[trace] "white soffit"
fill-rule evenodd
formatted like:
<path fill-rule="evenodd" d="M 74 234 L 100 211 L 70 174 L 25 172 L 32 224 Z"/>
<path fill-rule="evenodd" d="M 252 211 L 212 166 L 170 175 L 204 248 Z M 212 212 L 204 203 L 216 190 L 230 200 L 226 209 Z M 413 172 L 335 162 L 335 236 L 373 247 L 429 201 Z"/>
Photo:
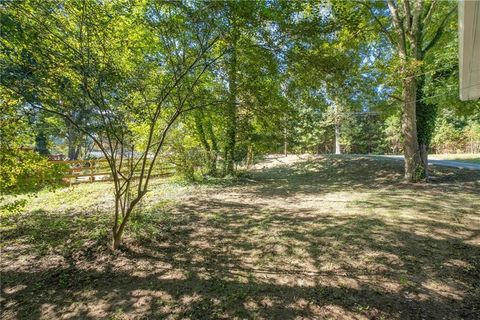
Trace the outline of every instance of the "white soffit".
<path fill-rule="evenodd" d="M 459 47 L 460 87 L 460 99 L 464 101 L 480 99 L 480 0 L 461 0 L 459 3 Z"/>

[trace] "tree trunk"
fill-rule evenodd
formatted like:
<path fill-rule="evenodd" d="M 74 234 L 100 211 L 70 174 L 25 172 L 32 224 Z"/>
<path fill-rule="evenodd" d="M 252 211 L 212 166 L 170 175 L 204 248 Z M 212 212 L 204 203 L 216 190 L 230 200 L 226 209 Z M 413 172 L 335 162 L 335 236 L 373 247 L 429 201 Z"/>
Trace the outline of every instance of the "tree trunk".
<path fill-rule="evenodd" d="M 75 147 L 69 140 L 68 145 L 68 159 L 71 160 L 75 160 Z"/>
<path fill-rule="evenodd" d="M 79 149 L 80 148 L 78 144 L 78 137 L 72 125 L 68 124 L 67 140 L 68 142 L 68 159 L 71 160 L 76 160 L 78 159 Z"/>
<path fill-rule="evenodd" d="M 336 121 L 335 126 L 335 154 L 341 154 L 340 137 L 340 129 L 338 124 Z M 348 150 L 347 151 L 348 153 Z"/>
<path fill-rule="evenodd" d="M 335 99 L 334 104 L 334 119 L 335 139 L 335 154 L 341 154 L 340 135 L 340 117 L 339 113 L 340 111 L 338 107 L 338 103 Z"/>
<path fill-rule="evenodd" d="M 417 138 L 416 115 L 416 95 L 417 85 L 414 77 L 406 77 L 403 82 L 403 94 L 404 104 L 403 117 L 402 130 L 404 141 L 405 174 L 405 180 L 409 182 L 416 182 L 424 179 L 423 171 L 418 142 Z"/>
<path fill-rule="evenodd" d="M 212 124 L 206 121 L 202 111 L 200 108 L 194 115 L 197 135 L 206 153 L 207 159 L 207 166 L 208 172 L 206 174 L 216 176 L 216 156 L 209 143 L 205 131 L 205 127 Z"/>
<path fill-rule="evenodd" d="M 112 230 L 112 250 L 115 250 L 114 251 L 118 249 L 120 245 L 121 239 L 122 234 L 119 231 L 119 219 L 121 207 L 121 197 L 117 194 L 115 194 L 115 211 L 114 224 Z"/>
<path fill-rule="evenodd" d="M 48 149 L 48 145 L 47 138 L 43 131 L 41 129 L 36 136 L 35 139 L 35 151 L 36 151 L 40 154 L 46 156 L 50 155 L 50 153 Z"/>
<path fill-rule="evenodd" d="M 419 145 L 420 157 L 422 161 L 422 166 L 424 179 L 428 181 L 428 153 L 430 150 L 431 141 L 435 127 L 437 113 L 437 109 L 435 105 L 429 104 L 424 100 L 424 91 L 425 77 L 420 75 L 417 79 L 417 95 L 416 114 L 417 136 Z"/>
<path fill-rule="evenodd" d="M 122 197 L 117 198 L 117 207 L 115 217 L 115 221 L 114 226 L 112 230 L 112 250 L 116 250 L 120 247 L 122 237 L 126 224 L 129 219 L 135 205 L 139 202 L 143 195 L 139 195 L 129 204 L 127 209 L 121 209 L 119 202 L 122 201 Z M 123 213 L 122 214 L 122 219 L 120 223 L 119 219 L 119 212 Z M 129 195 L 123 195 L 124 197 Z"/>
<path fill-rule="evenodd" d="M 211 161 L 212 159 L 210 170 L 212 175 L 216 176 L 217 174 L 217 164 L 219 152 L 217 141 L 217 140 L 213 131 L 213 128 L 211 122 L 207 118 L 206 125 L 207 132 L 211 142 Z"/>
<path fill-rule="evenodd" d="M 288 150 L 287 133 L 287 129 L 285 126 L 284 131 L 284 156 L 287 157 L 288 155 Z"/>
<path fill-rule="evenodd" d="M 227 139 L 225 157 L 226 165 L 225 175 L 234 175 L 235 147 L 236 143 L 237 107 L 237 56 L 236 47 L 237 37 L 236 33 L 235 22 L 233 22 L 233 27 L 231 48 L 231 52 L 229 62 L 229 75 L 228 79 L 229 89 L 229 100 L 227 108 L 227 133 L 226 131 Z"/>
<path fill-rule="evenodd" d="M 81 145 L 77 145 L 75 152 L 75 159 L 78 159 L 80 155 L 81 147 L 82 147 Z"/>
<path fill-rule="evenodd" d="M 121 243 L 121 238 L 122 234 L 120 233 L 114 233 L 113 235 L 112 250 L 118 250 L 119 247 Z"/>
<path fill-rule="evenodd" d="M 428 180 L 429 175 L 428 170 L 428 150 L 429 150 L 428 146 L 424 143 L 420 143 L 419 146 L 420 155 L 423 173 L 424 179 L 427 180 Z"/>
<path fill-rule="evenodd" d="M 246 163 L 246 168 L 248 169 L 251 167 L 249 166 L 253 164 L 253 148 L 251 144 L 249 144 L 248 147 Z"/>
<path fill-rule="evenodd" d="M 81 145 L 75 145 L 74 142 L 69 140 L 68 143 L 68 159 L 71 160 L 77 160 L 79 156 L 81 148 Z"/>

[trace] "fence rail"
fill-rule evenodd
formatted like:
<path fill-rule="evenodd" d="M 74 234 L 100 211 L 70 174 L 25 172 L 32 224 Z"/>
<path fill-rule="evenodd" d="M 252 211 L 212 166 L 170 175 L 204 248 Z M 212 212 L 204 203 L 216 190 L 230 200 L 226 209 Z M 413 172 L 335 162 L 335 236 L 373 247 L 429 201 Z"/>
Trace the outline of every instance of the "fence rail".
<path fill-rule="evenodd" d="M 51 163 L 60 164 L 64 164 L 68 167 L 65 171 L 63 178 L 64 181 L 69 184 L 76 183 L 91 182 L 106 181 L 113 180 L 108 163 L 107 159 L 99 159 L 95 160 L 50 160 Z M 152 171 L 152 176 L 169 176 L 175 174 L 175 167 L 170 164 L 160 163 L 155 165 Z M 125 161 L 123 166 L 126 173 L 132 163 Z M 141 170 L 134 170 L 134 178 L 139 175 L 135 175 L 141 172 Z"/>

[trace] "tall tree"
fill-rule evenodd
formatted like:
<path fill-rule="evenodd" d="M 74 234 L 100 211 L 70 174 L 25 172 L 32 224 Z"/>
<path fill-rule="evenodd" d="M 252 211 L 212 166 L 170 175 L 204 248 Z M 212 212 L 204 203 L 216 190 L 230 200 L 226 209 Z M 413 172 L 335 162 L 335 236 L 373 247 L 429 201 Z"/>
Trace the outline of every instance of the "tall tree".
<path fill-rule="evenodd" d="M 38 1 L 12 2 L 6 5 L 10 20 L 5 62 L 21 71 L 28 70 L 27 76 L 21 76 L 26 72 L 9 73 L 8 80 L 2 79 L 2 85 L 13 94 L 34 109 L 46 111 L 64 118 L 95 142 L 107 160 L 113 178 L 115 205 L 112 233 L 112 249 L 118 249 L 125 228 L 135 207 L 148 191 L 149 182 L 168 133 L 181 114 L 198 106 L 193 104 L 198 82 L 222 54 L 221 50 L 216 57 L 210 55 L 221 36 L 209 17 L 204 14 L 207 10 L 201 2 L 193 7 L 180 2 L 170 3 L 151 1 L 135 3 L 128 1 L 113 2 L 79 1 L 46 2 Z M 56 80 L 67 77 L 82 94 L 82 104 L 63 104 L 62 96 L 68 95 L 68 88 Z M 84 108 L 88 109 L 89 121 L 81 123 L 71 117 L 72 111 L 78 111 Z"/>
<path fill-rule="evenodd" d="M 227 63 L 228 93 L 226 128 L 225 163 L 225 174 L 230 175 L 234 174 L 235 151 L 237 130 L 237 115 L 238 93 L 238 85 L 237 81 L 238 65 L 237 57 L 239 34 L 239 20 L 237 6 L 238 4 L 234 2 L 227 2 L 227 14 L 229 26 L 229 51 Z"/>
<path fill-rule="evenodd" d="M 403 106 L 402 131 L 404 141 L 405 175 L 407 181 L 414 182 L 425 179 L 427 175 L 427 156 L 426 139 L 421 138 L 419 144 L 417 122 L 417 105 L 419 83 L 417 76 L 422 72 L 422 63 L 429 52 L 436 45 L 443 33 L 446 24 L 456 9 L 455 4 L 449 1 L 442 2 L 433 0 L 429 1 L 417 0 L 387 0 L 386 4 L 389 14 L 389 22 L 385 21 L 385 11 L 384 3 L 380 3 L 369 1 L 362 3 L 368 10 L 380 29 L 387 37 L 397 53 L 399 66 L 399 73 L 402 79 L 401 83 Z M 422 133 L 427 131 L 422 128 Z M 422 111 L 428 109 L 422 107 Z M 422 126 L 426 125 L 421 121 Z"/>

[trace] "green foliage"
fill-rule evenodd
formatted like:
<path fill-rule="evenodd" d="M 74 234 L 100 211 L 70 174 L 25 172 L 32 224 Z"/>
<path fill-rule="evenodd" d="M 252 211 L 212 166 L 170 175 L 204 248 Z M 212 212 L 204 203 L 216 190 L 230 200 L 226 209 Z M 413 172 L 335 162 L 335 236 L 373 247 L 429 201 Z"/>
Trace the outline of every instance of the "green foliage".
<path fill-rule="evenodd" d="M 207 163 L 206 160 L 206 153 L 199 147 L 198 143 L 194 137 L 185 134 L 185 128 L 181 127 L 173 131 L 171 135 L 168 151 L 169 152 L 168 161 L 174 164 L 176 172 L 180 177 L 188 181 L 192 182 L 196 180 L 196 174 L 201 166 Z M 209 168 L 202 168 L 206 171 Z"/>
<path fill-rule="evenodd" d="M 453 110 L 444 110 L 439 116 L 432 140 L 432 148 L 435 153 L 464 153 L 462 152 L 476 153 L 480 152 L 480 121 L 469 117 L 458 118 Z"/>
<path fill-rule="evenodd" d="M 388 117 L 385 121 L 384 129 L 385 131 L 385 137 L 387 145 L 386 153 L 400 154 L 403 149 L 403 140 L 401 130 L 401 118 L 399 114 L 393 114 Z"/>
<path fill-rule="evenodd" d="M 379 154 L 386 152 L 386 139 L 383 119 L 374 114 L 358 115 L 354 114 L 344 121 L 341 131 L 342 133 L 342 141 L 345 146 L 345 153 L 366 154 L 370 153 Z"/>
<path fill-rule="evenodd" d="M 10 100 L 6 95 L 2 105 L 2 113 L 0 117 L 0 193 L 4 194 L 29 192 L 36 191 L 47 186 L 54 186 L 60 183 L 62 177 L 65 171 L 65 166 L 54 164 L 48 161 L 47 158 L 32 150 L 33 138 L 34 133 L 25 118 L 16 100 Z"/>
<path fill-rule="evenodd" d="M 19 193 L 36 191 L 46 186 L 54 186 L 59 184 L 66 171 L 65 165 L 54 164 L 50 162 L 44 157 L 33 151 L 28 150 L 14 149 L 7 150 L 2 148 L 2 155 L 0 160 L 1 164 L 0 169 L 0 185 L 2 186 L 0 192 L 5 193 Z"/>
<path fill-rule="evenodd" d="M 331 119 L 328 116 L 327 112 L 321 112 L 325 107 L 322 102 L 315 99 L 308 99 L 302 107 L 303 108 L 298 108 L 298 112 L 290 122 L 289 127 L 293 129 L 289 133 L 289 141 L 292 146 L 292 150 L 298 152 L 326 153 L 331 151 L 333 147 L 334 131 Z"/>
<path fill-rule="evenodd" d="M 44 133 L 43 132 L 39 132 L 35 138 L 35 151 L 39 153 L 40 155 L 44 156 L 48 156 L 50 153 L 47 146 L 47 139 Z"/>

